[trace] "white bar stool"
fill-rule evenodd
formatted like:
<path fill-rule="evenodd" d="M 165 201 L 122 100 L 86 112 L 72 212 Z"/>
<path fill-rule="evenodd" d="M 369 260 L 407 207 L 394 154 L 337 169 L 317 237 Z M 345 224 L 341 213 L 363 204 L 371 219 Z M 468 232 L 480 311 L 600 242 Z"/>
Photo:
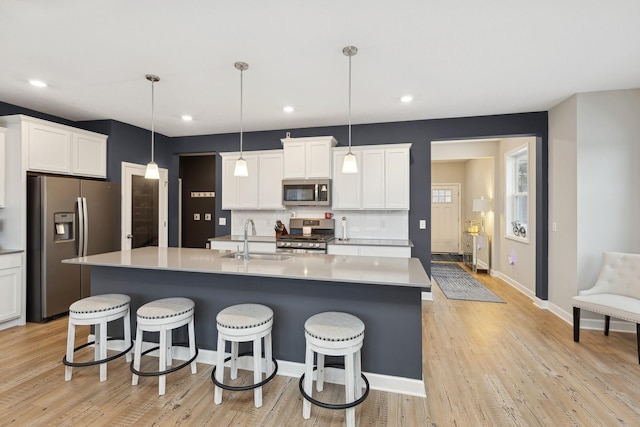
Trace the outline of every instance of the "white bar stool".
<path fill-rule="evenodd" d="M 196 359 L 199 351 L 195 344 L 194 316 L 195 308 L 194 302 L 187 298 L 176 297 L 157 300 L 143 305 L 137 311 L 137 324 L 134 356 L 134 360 L 131 365 L 132 377 L 132 385 L 137 385 L 139 376 L 159 376 L 159 395 L 164 395 L 166 387 L 166 374 L 176 371 L 190 364 L 192 375 L 197 373 Z M 167 366 L 172 366 L 172 330 L 188 324 L 189 346 L 190 359 L 178 366 L 168 369 Z M 140 372 L 141 357 L 155 350 L 159 350 L 159 368 L 157 372 Z M 147 350 L 142 353 L 143 332 L 159 332 L 159 346 Z"/>
<path fill-rule="evenodd" d="M 100 364 L 100 382 L 107 381 L 107 363 L 125 354 L 127 362 L 131 361 L 130 351 L 133 346 L 131 339 L 130 310 L 130 297 L 122 294 L 106 294 L 87 297 L 72 303 L 69 309 L 67 349 L 62 361 L 65 366 L 65 381 L 71 380 L 73 367 L 82 367 Z M 74 348 L 75 330 L 75 325 L 94 325 L 94 332 L 95 340 Z M 123 317 L 124 327 L 124 338 L 107 338 L 107 323 Z M 89 362 L 74 362 L 74 352 L 95 343 L 94 360 Z M 107 358 L 107 339 L 124 339 L 125 346 L 129 345 L 128 349 Z"/>
<path fill-rule="evenodd" d="M 311 412 L 311 403 L 329 409 L 346 409 L 346 425 L 350 427 L 355 426 L 355 407 L 367 398 L 369 391 L 369 383 L 366 377 L 361 373 L 361 348 L 363 344 L 365 325 L 360 319 L 350 314 L 341 312 L 323 312 L 308 318 L 304 325 L 306 343 L 305 372 L 300 379 L 299 384 L 300 391 L 304 398 L 303 405 L 303 419 L 309 419 Z M 313 370 L 317 370 L 316 383 L 317 391 L 323 391 L 324 373 L 324 367 L 345 367 L 345 386 L 346 404 L 329 404 L 317 400 L 312 397 Z M 344 356 L 344 365 L 324 364 L 324 355 L 333 356 Z M 317 353 L 317 368 L 314 368 L 314 353 Z M 365 391 L 363 395 L 360 377 L 364 381 Z"/>
<path fill-rule="evenodd" d="M 262 386 L 274 378 L 278 368 L 277 361 L 272 356 L 272 339 L 271 335 L 273 322 L 273 311 L 264 305 L 256 304 L 240 304 L 228 307 L 219 312 L 216 318 L 218 339 L 217 343 L 216 364 L 211 375 L 212 380 L 215 385 L 214 401 L 217 406 L 222 403 L 222 389 L 238 391 L 254 390 L 254 403 L 256 408 L 262 407 Z M 225 362 L 231 360 L 231 379 L 237 379 L 238 358 L 252 353 L 238 354 L 238 343 L 253 341 L 254 384 L 246 386 L 232 386 L 223 384 Z M 265 356 L 265 368 L 266 378 L 262 381 L 262 338 L 264 338 Z M 231 341 L 231 356 L 225 359 L 225 349 L 226 341 Z M 270 362 L 273 361 L 273 368 Z"/>

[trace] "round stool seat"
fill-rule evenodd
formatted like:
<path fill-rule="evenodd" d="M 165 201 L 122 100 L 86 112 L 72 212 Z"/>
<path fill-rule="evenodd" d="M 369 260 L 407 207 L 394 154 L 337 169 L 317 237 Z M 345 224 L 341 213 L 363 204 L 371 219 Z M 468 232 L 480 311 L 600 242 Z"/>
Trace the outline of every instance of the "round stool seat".
<path fill-rule="evenodd" d="M 76 301 L 69 306 L 69 315 L 75 318 L 88 318 L 108 316 L 112 312 L 116 312 L 126 310 L 130 302 L 130 297 L 122 294 L 107 294 L 92 296 Z"/>
<path fill-rule="evenodd" d="M 137 318 L 152 321 L 166 322 L 169 318 L 186 317 L 193 315 L 195 305 L 193 301 L 187 298 L 178 297 L 168 298 L 152 301 L 141 306 L 137 311 Z"/>
<path fill-rule="evenodd" d="M 256 328 L 267 324 L 273 320 L 273 312 L 270 308 L 260 304 L 239 304 L 225 308 L 217 314 L 216 319 L 218 327 L 233 329 L 247 329 Z"/>
<path fill-rule="evenodd" d="M 319 340 L 333 342 L 345 342 L 364 337 L 365 325 L 359 318 L 350 314 L 341 312 L 324 312 L 315 315 L 306 320 L 304 327 L 306 334 Z"/>

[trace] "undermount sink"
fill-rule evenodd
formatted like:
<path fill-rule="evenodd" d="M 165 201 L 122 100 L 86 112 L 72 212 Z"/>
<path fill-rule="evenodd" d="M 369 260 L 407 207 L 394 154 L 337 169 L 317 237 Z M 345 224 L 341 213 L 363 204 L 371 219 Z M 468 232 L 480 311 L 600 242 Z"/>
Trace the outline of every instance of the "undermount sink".
<path fill-rule="evenodd" d="M 294 256 L 290 254 L 274 253 L 267 253 L 251 252 L 247 255 L 249 255 L 249 259 L 270 260 L 275 260 L 277 261 L 290 259 Z M 244 258 L 244 254 L 240 252 L 236 252 L 220 256 L 223 258 L 229 258 L 242 259 Z"/>

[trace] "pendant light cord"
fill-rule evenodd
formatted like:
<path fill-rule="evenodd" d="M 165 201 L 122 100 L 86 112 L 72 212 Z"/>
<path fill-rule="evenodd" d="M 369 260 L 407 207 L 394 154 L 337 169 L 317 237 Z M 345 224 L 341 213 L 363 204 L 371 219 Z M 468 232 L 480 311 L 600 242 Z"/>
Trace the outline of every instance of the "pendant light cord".
<path fill-rule="evenodd" d="M 154 162 L 154 108 L 154 87 L 155 81 L 153 78 L 151 81 L 152 85 L 151 108 L 151 140 L 151 162 Z"/>
<path fill-rule="evenodd" d="M 349 90 L 348 105 L 349 114 L 348 117 L 349 149 L 349 153 L 347 154 L 352 154 L 351 151 L 351 60 L 352 58 L 350 54 L 349 59 L 349 77 L 348 86 Z"/>
<path fill-rule="evenodd" d="M 242 157 L 243 151 L 243 71 L 245 71 L 241 69 L 240 72 L 240 159 L 243 159 L 243 155 Z"/>

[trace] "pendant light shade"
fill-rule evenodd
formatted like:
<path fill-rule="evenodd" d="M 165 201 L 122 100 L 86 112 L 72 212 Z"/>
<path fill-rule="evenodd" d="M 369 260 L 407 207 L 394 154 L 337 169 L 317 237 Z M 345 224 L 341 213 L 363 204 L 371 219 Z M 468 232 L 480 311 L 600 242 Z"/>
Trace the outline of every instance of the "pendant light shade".
<path fill-rule="evenodd" d="M 349 113 L 348 122 L 348 127 L 349 151 L 345 156 L 343 162 L 342 173 L 357 173 L 358 171 L 356 156 L 352 153 L 351 148 L 351 57 L 357 54 L 358 49 L 354 46 L 348 46 L 343 49 L 343 54 L 349 58 L 349 76 L 348 91 L 349 89 L 348 98 L 348 109 Z"/>
<path fill-rule="evenodd" d="M 240 71 L 240 157 L 237 159 L 234 170 L 234 176 L 244 177 L 248 176 L 248 169 L 246 160 L 243 157 L 243 89 L 243 72 L 249 68 L 248 64 L 244 62 L 236 62 L 234 65 L 235 68 Z"/>
<path fill-rule="evenodd" d="M 154 83 L 159 81 L 161 79 L 159 77 L 151 74 L 146 75 L 147 80 L 151 81 L 152 88 L 151 105 L 151 161 L 147 165 L 145 173 L 145 179 L 159 179 L 159 173 L 158 166 L 154 160 Z"/>

